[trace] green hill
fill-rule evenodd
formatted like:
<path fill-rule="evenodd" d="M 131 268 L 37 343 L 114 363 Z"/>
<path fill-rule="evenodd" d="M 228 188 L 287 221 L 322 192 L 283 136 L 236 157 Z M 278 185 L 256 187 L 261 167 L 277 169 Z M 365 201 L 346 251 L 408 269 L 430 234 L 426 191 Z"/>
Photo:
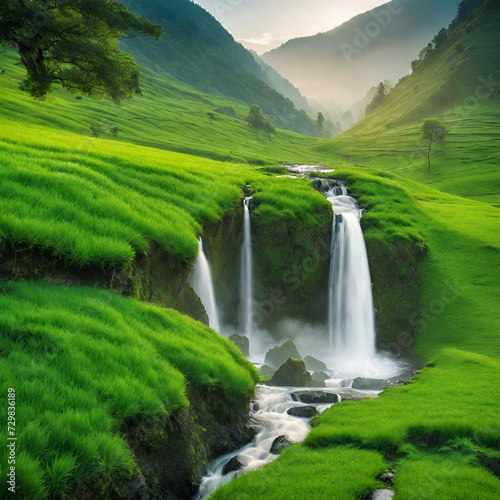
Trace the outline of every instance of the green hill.
<path fill-rule="evenodd" d="M 212 93 L 216 92 L 226 97 L 239 99 L 250 105 L 255 104 L 259 105 L 267 117 L 279 128 L 287 129 L 307 135 L 318 136 L 313 119 L 303 111 L 297 110 L 291 100 L 285 98 L 271 86 L 266 74 L 255 61 L 251 53 L 238 43 L 233 38 L 212 16 L 198 5 L 188 0 L 170 0 L 166 2 L 159 0 L 123 0 L 122 2 L 137 14 L 161 25 L 165 32 L 161 40 L 157 41 L 143 38 L 133 38 L 122 42 L 123 46 L 132 52 L 134 58 L 139 64 L 147 66 L 160 75 L 169 75 L 203 92 Z"/>
<path fill-rule="evenodd" d="M 321 161 L 321 156 L 311 152 L 311 146 L 320 140 L 281 130 L 270 144 L 268 136 L 248 126 L 244 118 L 248 113 L 248 105 L 240 100 L 227 98 L 219 94 L 203 93 L 174 79 L 142 67 L 141 77 L 145 95 L 116 105 L 109 99 L 80 98 L 56 88 L 52 97 L 46 101 L 38 102 L 18 90 L 25 73 L 24 67 L 20 65 L 18 56 L 13 50 L 0 48 L 0 105 L 2 118 L 42 125 L 87 136 L 91 135 L 91 127 L 97 126 L 99 137 L 143 145 L 225 161 L 271 163 L 301 161 L 312 164 Z M 212 124 L 206 115 L 212 111 L 216 116 Z"/>

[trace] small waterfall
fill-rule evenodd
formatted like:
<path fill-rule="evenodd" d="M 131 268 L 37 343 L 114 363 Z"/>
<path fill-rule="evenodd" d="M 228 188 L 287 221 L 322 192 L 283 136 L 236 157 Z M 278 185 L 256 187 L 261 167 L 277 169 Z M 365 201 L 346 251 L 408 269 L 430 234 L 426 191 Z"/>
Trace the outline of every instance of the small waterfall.
<path fill-rule="evenodd" d="M 209 320 L 209 324 L 211 328 L 220 333 L 220 326 L 214 291 L 211 269 L 203 249 L 203 243 L 201 237 L 199 237 L 199 254 L 193 270 L 188 280 L 199 297 L 206 310 Z"/>
<path fill-rule="evenodd" d="M 253 326 L 253 266 L 252 247 L 251 224 L 249 205 L 252 198 L 247 196 L 244 200 L 244 237 L 242 251 L 240 281 L 240 299 L 241 303 L 240 308 L 241 324 L 242 334 L 246 336 L 250 339 Z"/>
<path fill-rule="evenodd" d="M 342 184 L 331 189 L 326 196 L 332 204 L 334 210 L 331 247 L 331 259 L 329 283 L 329 311 L 328 321 L 330 344 L 336 359 L 355 360 L 361 362 L 371 360 L 375 357 L 375 343 L 376 339 L 374 313 L 370 274 L 366 248 L 360 222 L 363 211 L 359 208 L 357 201 L 348 195 L 347 190 Z"/>

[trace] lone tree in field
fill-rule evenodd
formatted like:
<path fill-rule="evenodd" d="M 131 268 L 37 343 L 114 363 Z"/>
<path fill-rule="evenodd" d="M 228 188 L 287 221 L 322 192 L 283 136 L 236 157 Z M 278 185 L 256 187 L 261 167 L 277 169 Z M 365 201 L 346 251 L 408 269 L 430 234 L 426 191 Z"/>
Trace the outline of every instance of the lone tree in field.
<path fill-rule="evenodd" d="M 428 159 L 428 173 L 430 173 L 431 167 L 430 157 L 432 146 L 434 142 L 445 142 L 448 131 L 444 123 L 436 119 L 430 118 L 425 120 L 421 128 L 422 138 L 424 140 L 429 140 Z"/>
<path fill-rule="evenodd" d="M 272 123 L 267 119 L 263 116 L 262 111 L 260 107 L 256 105 L 252 105 L 249 110 L 249 114 L 245 120 L 253 127 L 262 130 L 268 134 L 270 142 L 272 140 L 272 134 L 276 134 L 276 129 Z"/>
<path fill-rule="evenodd" d="M 78 92 L 88 95 L 108 95 L 116 102 L 140 92 L 139 73 L 131 56 L 120 51 L 117 46 L 117 39 L 131 31 L 158 39 L 163 35 L 161 28 L 129 11 L 124 5 L 112 0 L 67 0 L 61 1 L 49 0 L 0 0 L 0 44 L 8 44 L 17 50 L 27 71 L 27 76 L 20 88 L 39 100 L 45 98 L 50 92 L 53 84 L 59 84 L 70 92 Z"/>
<path fill-rule="evenodd" d="M 216 118 L 214 113 L 210 112 L 206 113 L 206 115 L 209 119 L 212 126 L 215 119 Z"/>
<path fill-rule="evenodd" d="M 317 115 L 316 125 L 320 136 L 322 139 L 324 135 L 324 126 L 325 120 L 324 115 L 320 112 L 318 112 Z"/>

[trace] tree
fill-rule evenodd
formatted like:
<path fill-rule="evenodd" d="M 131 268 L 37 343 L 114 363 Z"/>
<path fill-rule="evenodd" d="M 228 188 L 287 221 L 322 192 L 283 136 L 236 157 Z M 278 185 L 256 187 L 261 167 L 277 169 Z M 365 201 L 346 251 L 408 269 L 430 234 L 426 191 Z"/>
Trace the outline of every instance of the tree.
<path fill-rule="evenodd" d="M 442 28 L 434 38 L 432 42 L 434 46 L 436 49 L 440 47 L 446 40 L 448 36 L 448 31 L 444 28 Z"/>
<path fill-rule="evenodd" d="M 124 5 L 112 0 L 0 0 L 0 44 L 8 44 L 17 50 L 27 71 L 27 76 L 20 87 L 36 98 L 43 99 L 50 93 L 53 84 L 59 84 L 70 92 L 91 95 L 99 94 L 111 96 L 116 102 L 140 92 L 139 73 L 131 56 L 120 51 L 117 46 L 117 39 L 130 32 L 160 39 L 162 33 L 161 28 L 129 11 Z"/>
<path fill-rule="evenodd" d="M 387 94 L 387 90 L 386 83 L 384 82 L 380 82 L 377 88 L 376 94 L 371 102 L 366 108 L 366 114 L 370 113 L 379 107 L 381 102 L 386 95 Z"/>
<path fill-rule="evenodd" d="M 421 127 L 422 139 L 429 141 L 428 158 L 428 173 L 431 169 L 430 155 L 432 146 L 434 142 L 445 142 L 448 131 L 444 123 L 436 119 L 430 118 L 424 121 Z"/>
<path fill-rule="evenodd" d="M 215 118 L 216 118 L 214 113 L 210 112 L 206 113 L 206 115 L 209 119 L 212 126 L 213 124 L 213 120 L 215 120 Z"/>
<path fill-rule="evenodd" d="M 317 118 L 316 123 L 320 137 L 323 138 L 324 134 L 324 126 L 325 120 L 324 115 L 320 112 L 317 113 Z"/>
<path fill-rule="evenodd" d="M 263 116 L 262 111 L 260 107 L 256 105 L 252 105 L 249 110 L 249 113 L 246 120 L 252 127 L 262 130 L 269 135 L 269 140 L 272 141 L 271 135 L 276 133 L 276 129 L 272 123 L 267 119 Z"/>

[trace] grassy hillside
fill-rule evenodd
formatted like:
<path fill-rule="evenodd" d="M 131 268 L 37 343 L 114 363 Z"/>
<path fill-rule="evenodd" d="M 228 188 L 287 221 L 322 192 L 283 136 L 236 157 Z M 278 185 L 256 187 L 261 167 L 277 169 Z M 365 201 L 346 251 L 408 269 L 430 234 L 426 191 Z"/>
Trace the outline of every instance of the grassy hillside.
<path fill-rule="evenodd" d="M 491 2 L 486 2 L 452 33 L 444 44 L 433 52 L 415 72 L 389 93 L 378 109 L 345 132 L 344 136 L 334 141 L 326 141 L 316 149 L 324 155 L 358 165 L 368 165 L 397 173 L 412 180 L 429 185 L 443 191 L 500 206 L 499 141 L 497 126 L 500 97 L 497 86 L 500 79 L 500 42 L 498 36 L 500 21 L 500 9 Z M 427 143 L 420 138 L 420 125 L 426 117 L 434 117 L 445 122 L 449 129 L 449 135 L 445 143 L 436 145 L 431 155 L 432 169 L 427 173 Z"/>
<path fill-rule="evenodd" d="M 321 156 L 310 151 L 312 146 L 321 140 L 280 130 L 270 143 L 268 136 L 248 126 L 244 119 L 248 113 L 248 107 L 244 102 L 223 97 L 219 95 L 202 93 L 161 74 L 142 68 L 142 84 L 145 89 L 145 95 L 117 105 L 106 99 L 102 100 L 78 97 L 56 89 L 52 98 L 43 102 L 37 102 L 18 90 L 19 85 L 25 74 L 24 67 L 19 65 L 19 58 L 12 50 L 0 48 L 0 120 L 7 119 L 37 124 L 56 129 L 74 132 L 86 136 L 91 135 L 90 127 L 98 127 L 105 138 L 200 156 L 223 161 L 268 163 L 300 161 L 313 163 L 321 161 Z M 207 112 L 214 112 L 216 117 L 212 124 L 207 116 Z"/>
<path fill-rule="evenodd" d="M 115 479 L 129 480 L 137 469 L 130 447 L 125 440 L 130 424 L 148 420 L 159 424 L 189 405 L 186 395 L 186 383 L 206 387 L 221 387 L 230 398 L 244 397 L 251 393 L 258 376 L 252 365 L 243 359 L 233 344 L 202 325 L 173 311 L 138 303 L 101 290 L 57 287 L 40 284 L 17 283 L 3 286 L 0 296 L 1 318 L 0 360 L 1 390 L 6 395 L 8 387 L 15 387 L 18 409 L 16 416 L 16 436 L 20 444 L 17 459 L 18 494 L 29 499 L 54 498 L 73 493 L 80 484 L 92 481 L 106 484 Z M 2 475 L 6 475 L 7 447 L 0 452 L 0 468 Z M 6 482 L 1 482 L 0 496 L 6 495 Z M 0 418 L 3 426 L 7 429 L 6 412 Z"/>
<path fill-rule="evenodd" d="M 313 118 L 303 111 L 297 110 L 292 102 L 277 91 L 253 57 L 241 44 L 237 43 L 218 21 L 197 4 L 188 0 L 170 0 L 166 2 L 158 0 L 122 0 L 123 3 L 137 14 L 161 25 L 164 31 L 162 39 L 158 41 L 153 41 L 140 37 L 122 41 L 123 46 L 130 51 L 137 62 L 161 74 L 167 74 L 204 92 L 216 92 L 223 96 L 240 99 L 249 105 L 258 104 L 263 110 L 265 114 L 277 127 L 295 131 L 307 135 L 318 136 Z"/>
<path fill-rule="evenodd" d="M 304 444 L 289 450 L 278 460 L 261 471 L 250 473 L 220 490 L 214 498 L 255 498 L 265 491 L 267 499 L 312 496 L 312 485 L 318 485 L 318 498 L 352 499 L 361 497 L 377 487 L 375 479 L 378 473 L 388 467 L 396 469 L 395 498 L 406 499 L 432 498 L 441 500 L 497 498 L 500 494 L 500 481 L 494 474 L 498 474 L 500 435 L 498 412 L 500 397 L 493 388 L 500 383 L 500 351 L 497 335 L 500 326 L 496 306 L 500 300 L 498 274 L 493 271 L 500 262 L 500 244 L 497 236 L 500 225 L 500 211 L 481 203 L 463 200 L 397 177 L 379 173 L 373 170 L 341 169 L 336 175 L 347 182 L 353 193 L 366 206 L 377 208 L 377 224 L 371 219 L 366 236 L 367 240 L 405 232 L 404 221 L 412 217 L 411 225 L 421 232 L 428 254 L 421 267 L 422 290 L 421 309 L 414 312 L 420 332 L 414 344 L 402 333 L 399 348 L 412 347 L 426 365 L 419 375 L 405 386 L 386 390 L 380 398 L 359 403 L 345 402 L 336 405 L 321 416 Z M 356 463 L 356 472 L 345 472 L 346 460 Z M 283 481 L 283 477 L 307 477 L 304 481 Z"/>

